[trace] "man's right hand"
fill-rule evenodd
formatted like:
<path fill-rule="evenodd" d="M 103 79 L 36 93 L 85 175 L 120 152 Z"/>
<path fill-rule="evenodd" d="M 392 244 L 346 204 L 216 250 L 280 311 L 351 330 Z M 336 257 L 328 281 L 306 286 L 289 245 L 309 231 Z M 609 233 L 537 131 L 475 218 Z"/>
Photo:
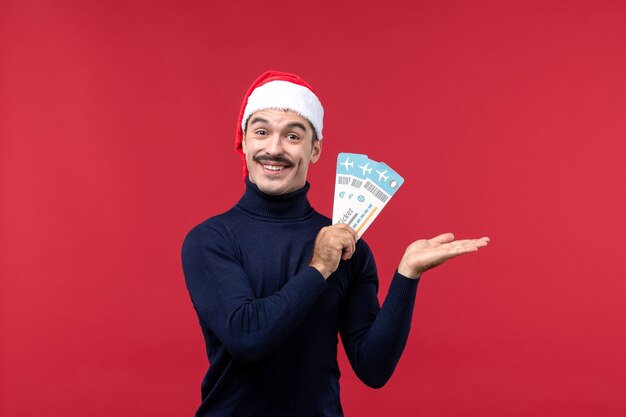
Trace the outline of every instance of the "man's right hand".
<path fill-rule="evenodd" d="M 351 258 L 355 250 L 355 246 L 358 239 L 357 233 L 349 226 L 345 224 L 336 224 L 321 229 L 316 238 L 312 258 L 309 265 L 315 268 L 327 279 L 338 267 L 340 260 L 346 260 Z"/>

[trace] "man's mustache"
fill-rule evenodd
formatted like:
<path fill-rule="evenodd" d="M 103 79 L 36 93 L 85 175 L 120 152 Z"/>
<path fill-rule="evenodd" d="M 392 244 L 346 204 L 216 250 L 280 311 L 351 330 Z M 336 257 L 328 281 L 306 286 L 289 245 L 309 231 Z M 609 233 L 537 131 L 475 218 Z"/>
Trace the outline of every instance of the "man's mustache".
<path fill-rule="evenodd" d="M 291 161 L 286 158 L 282 156 L 259 155 L 258 155 L 253 157 L 253 160 L 258 163 L 269 162 L 280 163 L 288 165 L 291 165 Z"/>

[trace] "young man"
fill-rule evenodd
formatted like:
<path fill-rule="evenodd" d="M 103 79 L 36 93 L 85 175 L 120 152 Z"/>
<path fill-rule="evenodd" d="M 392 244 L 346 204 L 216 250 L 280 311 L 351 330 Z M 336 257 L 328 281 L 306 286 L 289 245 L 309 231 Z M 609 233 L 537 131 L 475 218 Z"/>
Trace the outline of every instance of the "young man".
<path fill-rule="evenodd" d="M 245 193 L 231 210 L 207 220 L 190 231 L 183 244 L 182 259 L 187 286 L 204 335 L 210 366 L 202 384 L 202 402 L 196 416 L 342 416 L 339 391 L 339 368 L 337 362 L 337 347 L 339 334 L 352 367 L 362 381 L 372 387 L 382 387 L 391 376 L 404 348 L 409 332 L 418 279 L 423 272 L 451 258 L 487 246 L 488 238 L 455 241 L 452 234 L 444 234 L 429 240 L 417 240 L 407 248 L 394 276 L 382 310 L 377 299 L 378 279 L 373 257 L 368 246 L 350 227 L 340 224 L 330 226 L 330 219 L 316 212 L 306 199 L 309 186 L 306 180 L 309 166 L 321 157 L 323 136 L 323 107 L 308 83 L 294 75 L 270 70 L 254 82 L 244 99 L 238 122 L 236 148 L 244 160 Z"/>

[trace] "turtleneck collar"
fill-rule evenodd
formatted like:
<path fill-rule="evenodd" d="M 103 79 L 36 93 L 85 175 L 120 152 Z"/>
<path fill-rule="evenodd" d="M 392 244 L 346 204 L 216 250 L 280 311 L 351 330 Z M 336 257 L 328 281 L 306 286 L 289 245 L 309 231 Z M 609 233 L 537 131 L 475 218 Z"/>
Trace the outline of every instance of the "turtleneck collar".
<path fill-rule="evenodd" d="M 286 220 L 290 221 L 308 218 L 314 212 L 307 198 L 307 194 L 309 190 L 310 186 L 308 182 L 300 189 L 286 194 L 278 195 L 269 195 L 261 191 L 258 186 L 246 178 L 246 188 L 244 194 L 236 206 L 243 211 L 255 217 L 277 220 Z"/>

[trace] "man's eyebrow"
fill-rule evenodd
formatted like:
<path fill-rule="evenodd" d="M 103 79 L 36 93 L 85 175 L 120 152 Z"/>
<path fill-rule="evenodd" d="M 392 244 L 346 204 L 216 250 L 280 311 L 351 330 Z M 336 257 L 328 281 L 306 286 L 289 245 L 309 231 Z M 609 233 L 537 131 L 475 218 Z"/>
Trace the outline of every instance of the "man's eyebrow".
<path fill-rule="evenodd" d="M 269 121 L 268 120 L 261 117 L 255 116 L 257 117 L 252 118 L 249 123 L 251 125 L 255 123 L 269 123 Z"/>
<path fill-rule="evenodd" d="M 299 122 L 291 122 L 284 127 L 284 129 L 290 129 L 299 128 L 304 131 L 306 132 L 306 127 L 303 123 Z M 252 125 L 256 123 L 263 123 L 268 124 L 269 122 L 268 120 L 259 116 L 256 116 L 249 120 L 249 125 Z"/>
<path fill-rule="evenodd" d="M 290 123 L 284 128 L 288 129 L 299 128 L 304 131 L 306 132 L 306 128 L 305 125 L 299 122 L 294 122 Z"/>

